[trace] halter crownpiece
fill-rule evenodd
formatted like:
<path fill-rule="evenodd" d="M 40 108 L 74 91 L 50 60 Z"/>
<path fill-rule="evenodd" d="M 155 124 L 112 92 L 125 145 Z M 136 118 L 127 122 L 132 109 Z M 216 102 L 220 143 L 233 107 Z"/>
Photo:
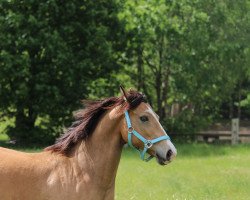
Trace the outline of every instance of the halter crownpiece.
<path fill-rule="evenodd" d="M 153 144 L 157 143 L 163 140 L 170 140 L 170 137 L 166 135 L 161 136 L 157 138 L 150 140 L 148 140 L 145 138 L 140 134 L 136 131 L 134 129 L 132 126 L 128 111 L 125 111 L 125 117 L 128 129 L 128 144 L 133 148 L 138 150 L 140 154 L 140 158 L 144 161 L 146 161 L 146 162 L 152 159 L 155 156 L 152 156 L 152 155 L 145 159 L 145 155 L 147 151 L 147 150 L 153 146 Z M 144 149 L 142 151 L 134 146 L 132 143 L 132 135 L 136 136 L 138 139 L 144 143 Z"/>

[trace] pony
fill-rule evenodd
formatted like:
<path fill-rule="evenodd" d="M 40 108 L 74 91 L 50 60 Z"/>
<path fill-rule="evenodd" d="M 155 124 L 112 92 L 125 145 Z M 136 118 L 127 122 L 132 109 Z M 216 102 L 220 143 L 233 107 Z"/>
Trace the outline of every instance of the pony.
<path fill-rule="evenodd" d="M 165 165 L 169 163 L 176 157 L 177 151 L 159 122 L 159 118 L 150 105 L 148 104 L 144 95 L 136 91 L 132 90 L 126 91 L 121 87 L 122 95 L 119 97 L 112 97 L 101 100 L 93 101 L 84 101 L 85 108 L 75 113 L 75 122 L 56 140 L 55 144 L 46 148 L 41 153 L 26 153 L 4 148 L 0 148 L 0 200 L 110 200 L 114 199 L 115 183 L 116 174 L 124 144 L 128 143 L 139 151 L 142 159 L 147 161 L 154 156 L 160 165 Z M 151 158 L 145 159 L 146 152 Z"/>

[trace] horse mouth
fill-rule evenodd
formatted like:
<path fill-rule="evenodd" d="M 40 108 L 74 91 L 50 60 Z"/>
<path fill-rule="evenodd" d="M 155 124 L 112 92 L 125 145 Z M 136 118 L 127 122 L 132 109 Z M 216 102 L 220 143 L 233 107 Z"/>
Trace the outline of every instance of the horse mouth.
<path fill-rule="evenodd" d="M 156 159 L 158 163 L 159 164 L 163 166 L 168 164 L 172 161 L 168 160 L 167 160 L 163 158 L 157 154 L 156 155 Z"/>

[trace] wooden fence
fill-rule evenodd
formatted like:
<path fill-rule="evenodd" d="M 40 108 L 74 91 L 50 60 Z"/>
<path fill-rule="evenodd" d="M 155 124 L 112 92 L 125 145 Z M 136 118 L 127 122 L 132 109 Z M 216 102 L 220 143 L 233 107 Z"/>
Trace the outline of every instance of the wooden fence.
<path fill-rule="evenodd" d="M 175 139 L 173 140 L 190 141 L 203 141 L 208 143 L 211 142 L 223 142 L 230 143 L 233 145 L 235 145 L 239 143 L 250 143 L 250 131 L 248 132 L 244 131 L 240 131 L 239 124 L 239 120 L 237 119 L 233 119 L 232 122 L 232 126 L 231 130 L 227 131 L 203 131 L 198 133 L 192 134 L 169 134 L 171 138 Z"/>

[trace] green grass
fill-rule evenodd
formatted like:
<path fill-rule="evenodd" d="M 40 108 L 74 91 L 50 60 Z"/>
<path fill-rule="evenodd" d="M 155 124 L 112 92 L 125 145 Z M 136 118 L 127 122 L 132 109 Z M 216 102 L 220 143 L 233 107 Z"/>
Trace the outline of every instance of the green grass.
<path fill-rule="evenodd" d="M 124 149 L 118 171 L 116 182 L 116 200 L 246 200 L 250 199 L 250 145 L 241 145 L 233 147 L 229 145 L 221 145 L 194 144 L 182 145 L 177 145 L 178 153 L 177 159 L 169 165 L 165 166 L 160 166 L 153 160 L 147 163 L 140 160 L 139 155 L 133 150 L 129 149 Z M 27 149 L 15 147 L 15 149 L 31 152 L 42 150 L 38 148 Z"/>
<path fill-rule="evenodd" d="M 245 200 L 250 199 L 250 145 L 241 145 L 237 147 L 208 145 L 204 144 L 194 144 L 192 145 L 177 145 L 178 151 L 177 159 L 169 165 L 163 167 L 153 161 L 146 163 L 140 161 L 138 155 L 130 150 L 125 150 L 119 167 L 116 185 L 116 199 L 119 200 L 175 200 L 217 200 Z"/>

